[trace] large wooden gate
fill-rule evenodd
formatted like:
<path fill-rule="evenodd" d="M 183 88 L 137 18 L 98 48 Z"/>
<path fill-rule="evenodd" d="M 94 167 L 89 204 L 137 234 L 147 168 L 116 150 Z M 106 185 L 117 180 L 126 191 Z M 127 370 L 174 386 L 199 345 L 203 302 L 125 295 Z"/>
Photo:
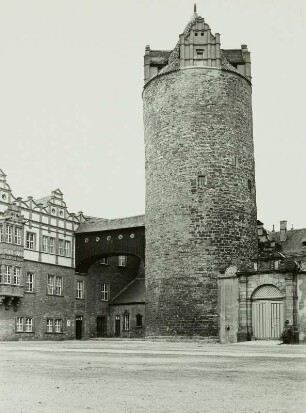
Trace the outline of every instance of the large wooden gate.
<path fill-rule="evenodd" d="M 272 285 L 264 285 L 255 291 L 252 297 L 252 318 L 253 334 L 256 339 L 279 339 L 283 329 L 284 323 L 284 306 L 282 294 L 278 288 Z"/>

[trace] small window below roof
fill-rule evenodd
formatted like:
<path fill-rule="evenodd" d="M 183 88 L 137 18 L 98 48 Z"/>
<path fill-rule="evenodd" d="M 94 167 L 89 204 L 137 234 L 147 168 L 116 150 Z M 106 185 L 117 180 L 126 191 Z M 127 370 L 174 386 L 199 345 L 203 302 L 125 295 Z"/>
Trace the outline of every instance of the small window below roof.
<path fill-rule="evenodd" d="M 306 239 L 305 237 L 302 241 L 302 245 L 305 246 L 306 246 Z"/>

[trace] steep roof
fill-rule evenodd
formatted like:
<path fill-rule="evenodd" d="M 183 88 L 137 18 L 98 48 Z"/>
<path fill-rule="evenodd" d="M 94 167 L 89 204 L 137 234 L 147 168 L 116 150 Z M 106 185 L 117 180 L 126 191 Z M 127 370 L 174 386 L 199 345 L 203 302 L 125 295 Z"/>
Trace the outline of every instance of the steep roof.
<path fill-rule="evenodd" d="M 287 257 L 297 257 L 306 255 L 306 245 L 303 245 L 303 241 L 306 244 L 306 229 L 295 229 L 286 231 L 286 241 L 280 241 L 280 232 L 272 232 L 269 234 L 269 238 L 274 241 L 281 246 L 281 252 Z"/>
<path fill-rule="evenodd" d="M 145 215 L 138 215 L 140 216 L 135 216 L 124 218 L 107 220 L 102 218 L 89 218 L 82 222 L 78 228 L 77 233 L 82 233 L 103 231 L 128 228 L 139 227 L 145 226 Z"/>
<path fill-rule="evenodd" d="M 140 304 L 145 303 L 145 279 L 143 278 L 135 278 L 132 282 L 127 285 L 111 302 L 110 304 L 112 305 L 135 304 Z"/>

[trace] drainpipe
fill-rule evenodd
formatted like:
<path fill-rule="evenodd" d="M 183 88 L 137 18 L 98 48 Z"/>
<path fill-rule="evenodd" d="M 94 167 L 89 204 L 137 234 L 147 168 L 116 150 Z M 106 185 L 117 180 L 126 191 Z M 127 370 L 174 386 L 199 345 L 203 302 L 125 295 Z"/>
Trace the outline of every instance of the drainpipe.
<path fill-rule="evenodd" d="M 295 266 L 295 268 L 292 273 L 293 277 L 293 337 L 292 344 L 299 344 L 299 339 L 298 320 L 298 307 L 297 309 L 298 301 L 298 281 L 297 266 Z"/>

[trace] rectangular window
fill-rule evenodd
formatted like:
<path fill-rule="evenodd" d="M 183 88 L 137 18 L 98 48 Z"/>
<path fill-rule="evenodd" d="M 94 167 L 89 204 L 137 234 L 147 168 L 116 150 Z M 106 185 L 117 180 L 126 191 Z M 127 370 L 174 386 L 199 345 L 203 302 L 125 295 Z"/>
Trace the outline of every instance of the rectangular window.
<path fill-rule="evenodd" d="M 62 295 L 62 277 L 56 276 L 55 283 L 55 295 Z"/>
<path fill-rule="evenodd" d="M 123 328 L 125 331 L 129 331 L 130 329 L 130 315 L 128 314 L 124 314 L 123 319 Z"/>
<path fill-rule="evenodd" d="M 53 319 L 47 319 L 47 325 L 46 323 L 47 329 L 47 333 L 52 333 L 53 331 Z"/>
<path fill-rule="evenodd" d="M 21 241 L 22 237 L 21 238 L 22 233 L 22 229 L 19 227 L 15 227 L 14 230 L 14 243 L 18 245 L 21 245 Z"/>
<path fill-rule="evenodd" d="M 100 259 L 100 265 L 108 265 L 108 258 L 106 257 L 104 257 Z"/>
<path fill-rule="evenodd" d="M 3 226 L 1 223 L 0 228 L 0 242 L 3 242 L 4 241 L 3 234 Z"/>
<path fill-rule="evenodd" d="M 13 272 L 13 284 L 16 285 L 20 285 L 21 269 L 20 267 L 14 267 Z"/>
<path fill-rule="evenodd" d="M 54 325 L 55 329 L 55 331 L 54 329 L 55 333 L 61 333 L 62 331 L 62 320 L 60 319 L 55 319 Z"/>
<path fill-rule="evenodd" d="M 203 187 L 207 186 L 207 176 L 205 175 L 199 175 L 198 178 L 198 187 Z"/>
<path fill-rule="evenodd" d="M 49 248 L 48 252 L 51 254 L 54 254 L 54 238 L 50 237 L 49 238 Z"/>
<path fill-rule="evenodd" d="M 54 293 L 54 283 L 55 277 L 51 275 L 48 275 L 47 288 L 47 293 L 53 295 Z"/>
<path fill-rule="evenodd" d="M 42 239 L 42 251 L 44 252 L 48 252 L 48 238 L 47 236 L 43 236 Z"/>
<path fill-rule="evenodd" d="M 25 291 L 28 292 L 33 292 L 34 290 L 34 274 L 28 272 L 26 276 L 26 287 Z"/>
<path fill-rule="evenodd" d="M 118 258 L 118 266 L 121 267 L 126 267 L 127 265 L 127 256 L 125 255 L 119 255 Z"/>
<path fill-rule="evenodd" d="M 42 239 L 42 248 L 43 252 L 50 253 L 50 254 L 54 254 L 54 239 L 53 237 L 43 236 Z"/>
<path fill-rule="evenodd" d="M 7 284 L 11 284 L 11 279 L 12 267 L 7 265 L 5 265 L 5 272 L 3 278 L 3 282 Z"/>
<path fill-rule="evenodd" d="M 33 319 L 31 318 L 25 318 L 25 331 L 28 332 L 33 332 Z"/>
<path fill-rule="evenodd" d="M 77 281 L 77 298 L 82 299 L 84 296 L 84 282 L 82 281 Z"/>
<path fill-rule="evenodd" d="M 27 232 L 26 235 L 26 248 L 32 250 L 36 249 L 35 248 L 35 233 Z"/>
<path fill-rule="evenodd" d="M 34 330 L 33 325 L 34 327 L 33 318 L 27 318 L 17 317 L 16 320 L 16 332 L 33 332 Z"/>
<path fill-rule="evenodd" d="M 101 300 L 104 301 L 109 301 L 109 289 L 110 291 L 109 284 L 107 283 L 102 283 L 101 286 Z"/>
<path fill-rule="evenodd" d="M 65 241 L 64 244 L 64 255 L 67 257 L 71 256 L 71 242 L 69 241 Z"/>
<path fill-rule="evenodd" d="M 14 226 L 6 224 L 6 242 L 8 243 L 12 243 L 13 241 L 13 227 Z"/>
<path fill-rule="evenodd" d="M 19 317 L 17 317 L 16 320 L 16 331 L 19 332 L 23 332 L 23 318 Z"/>
<path fill-rule="evenodd" d="M 47 282 L 47 294 L 52 295 L 62 295 L 63 282 L 62 277 L 58 276 L 48 275 Z"/>
<path fill-rule="evenodd" d="M 60 256 L 64 256 L 64 240 L 60 239 L 58 241 L 58 253 Z"/>

